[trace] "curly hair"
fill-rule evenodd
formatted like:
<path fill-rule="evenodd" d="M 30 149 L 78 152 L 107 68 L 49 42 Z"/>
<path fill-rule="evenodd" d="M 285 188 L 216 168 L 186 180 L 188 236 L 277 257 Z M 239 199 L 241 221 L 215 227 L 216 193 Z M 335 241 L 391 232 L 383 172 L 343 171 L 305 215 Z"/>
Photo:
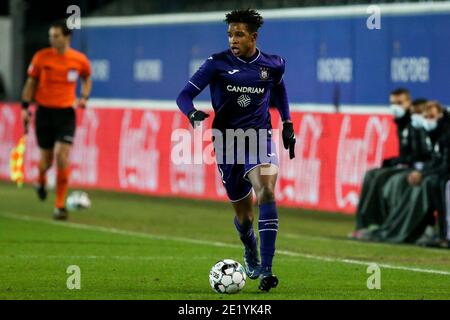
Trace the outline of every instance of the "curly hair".
<path fill-rule="evenodd" d="M 236 9 L 226 14 L 226 17 L 224 21 L 228 24 L 233 23 L 244 23 L 247 25 L 247 29 L 251 32 L 257 32 L 264 22 L 263 18 L 256 10 L 252 9 Z"/>

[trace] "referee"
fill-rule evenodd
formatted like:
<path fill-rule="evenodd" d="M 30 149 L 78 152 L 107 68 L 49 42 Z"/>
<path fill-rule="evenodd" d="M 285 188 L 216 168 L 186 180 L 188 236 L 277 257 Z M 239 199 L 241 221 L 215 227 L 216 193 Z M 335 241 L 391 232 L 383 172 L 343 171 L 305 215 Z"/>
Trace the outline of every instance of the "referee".
<path fill-rule="evenodd" d="M 81 83 L 81 96 L 78 102 L 78 107 L 85 108 L 91 89 L 92 84 L 90 76 L 91 72 L 89 60 L 83 53 L 70 48 L 71 32 L 64 20 L 52 24 L 49 30 L 49 41 L 51 46 L 38 51 L 33 57 L 28 69 L 28 76 L 22 92 L 22 119 L 26 125 L 31 117 L 28 108 L 30 102 L 34 99 L 37 105 L 35 121 L 36 136 L 40 150 L 39 173 L 36 189 L 39 199 L 44 201 L 47 197 L 46 180 L 46 174 L 55 158 L 57 167 L 55 208 L 53 218 L 59 220 L 66 220 L 68 216 L 65 206 L 65 198 L 67 194 L 70 170 L 70 153 L 74 137 L 76 124 L 76 117 L 74 108 L 76 97 L 76 86 L 79 78 Z"/>

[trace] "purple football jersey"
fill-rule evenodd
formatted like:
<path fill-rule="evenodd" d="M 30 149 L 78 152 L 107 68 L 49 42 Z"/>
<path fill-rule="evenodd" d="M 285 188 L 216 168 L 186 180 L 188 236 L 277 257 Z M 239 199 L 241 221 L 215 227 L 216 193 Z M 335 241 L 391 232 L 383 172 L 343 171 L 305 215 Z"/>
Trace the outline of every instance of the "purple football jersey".
<path fill-rule="evenodd" d="M 235 56 L 228 50 L 214 54 L 206 60 L 196 73 L 191 77 L 189 83 L 201 92 L 209 83 L 212 105 L 215 112 L 213 127 L 220 130 L 231 129 L 266 129 L 271 128 L 269 106 L 272 87 L 282 81 L 285 65 L 284 61 L 280 56 L 265 54 L 258 49 L 253 60 L 247 61 Z"/>

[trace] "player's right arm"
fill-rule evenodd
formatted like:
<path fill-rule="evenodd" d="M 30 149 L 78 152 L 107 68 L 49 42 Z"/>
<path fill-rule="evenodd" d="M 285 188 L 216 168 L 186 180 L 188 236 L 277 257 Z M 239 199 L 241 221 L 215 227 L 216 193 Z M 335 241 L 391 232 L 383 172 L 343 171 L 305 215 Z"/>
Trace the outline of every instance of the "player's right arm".
<path fill-rule="evenodd" d="M 22 91 L 22 110 L 21 115 L 26 131 L 29 122 L 30 116 L 28 109 L 29 105 L 32 101 L 34 97 L 38 83 L 39 75 L 40 77 L 41 67 L 40 57 L 39 53 L 36 53 L 33 58 L 27 70 L 28 76 Z"/>
<path fill-rule="evenodd" d="M 29 76 L 26 81 L 22 91 L 22 101 L 25 101 L 29 103 L 31 102 L 34 96 L 35 90 L 36 92 L 37 83 L 38 83 L 37 79 Z"/>
<path fill-rule="evenodd" d="M 192 77 L 180 93 L 177 98 L 176 102 L 179 108 L 188 118 L 191 124 L 194 128 L 201 121 L 202 121 L 210 116 L 203 111 L 197 110 L 194 106 L 193 101 L 196 96 L 201 93 L 204 88 L 211 82 L 214 77 L 215 73 L 215 66 L 214 62 L 213 57 L 209 57 Z"/>
<path fill-rule="evenodd" d="M 33 100 L 34 94 L 35 93 L 38 81 L 34 78 L 30 76 L 29 76 L 26 81 L 22 91 L 22 106 L 21 117 L 24 124 L 25 128 L 27 128 L 30 118 L 30 113 L 28 110 L 29 103 Z"/>

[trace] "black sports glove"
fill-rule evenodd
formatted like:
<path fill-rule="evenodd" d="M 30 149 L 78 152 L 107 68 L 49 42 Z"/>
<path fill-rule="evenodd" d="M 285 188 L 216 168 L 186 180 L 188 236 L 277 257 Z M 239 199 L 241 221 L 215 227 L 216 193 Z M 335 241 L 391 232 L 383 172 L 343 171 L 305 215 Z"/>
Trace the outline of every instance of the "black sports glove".
<path fill-rule="evenodd" d="M 209 117 L 210 115 L 200 110 L 195 110 L 193 111 L 188 114 L 189 120 L 193 128 L 195 128 L 195 123 L 198 122 L 202 121 Z"/>
<path fill-rule="evenodd" d="M 293 123 L 291 122 L 284 122 L 283 125 L 282 135 L 283 141 L 283 145 L 286 150 L 289 149 L 289 156 L 292 160 L 295 156 L 295 146 L 296 140 L 293 127 Z"/>
<path fill-rule="evenodd" d="M 28 132 L 28 128 L 31 115 L 31 113 L 29 110 L 29 105 L 30 103 L 26 101 L 22 101 L 22 117 L 24 128 L 24 133 L 27 134 Z"/>

